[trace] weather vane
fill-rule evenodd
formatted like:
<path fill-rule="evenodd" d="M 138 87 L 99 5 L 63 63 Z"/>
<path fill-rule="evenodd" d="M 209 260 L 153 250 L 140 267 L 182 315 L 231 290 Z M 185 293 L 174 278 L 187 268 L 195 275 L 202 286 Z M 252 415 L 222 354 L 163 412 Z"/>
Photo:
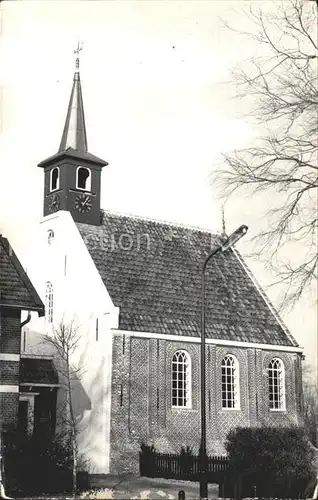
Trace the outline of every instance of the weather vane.
<path fill-rule="evenodd" d="M 76 60 L 76 68 L 78 71 L 79 67 L 79 54 L 80 52 L 83 48 L 83 42 L 79 41 L 78 42 L 77 47 L 74 51 L 74 55 L 75 54 L 77 55 Z"/>

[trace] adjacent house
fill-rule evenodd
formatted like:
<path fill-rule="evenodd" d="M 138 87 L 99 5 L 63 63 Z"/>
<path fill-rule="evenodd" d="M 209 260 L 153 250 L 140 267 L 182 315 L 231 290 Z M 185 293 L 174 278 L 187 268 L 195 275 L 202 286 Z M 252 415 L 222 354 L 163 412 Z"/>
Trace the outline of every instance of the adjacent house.
<path fill-rule="evenodd" d="M 20 356 L 21 345 L 21 329 L 31 318 L 31 311 L 35 311 L 40 316 L 44 316 L 44 306 L 40 298 L 14 252 L 7 239 L 0 235 L 0 429 L 1 433 L 17 429 L 18 425 L 29 425 L 30 430 L 34 423 L 27 417 L 31 413 L 30 408 L 34 406 L 34 402 L 37 392 L 33 391 L 36 381 L 33 377 L 33 372 L 37 367 L 38 360 Z M 22 322 L 22 311 L 29 311 L 27 319 Z M 32 364 L 34 366 L 34 370 L 30 369 Z"/>

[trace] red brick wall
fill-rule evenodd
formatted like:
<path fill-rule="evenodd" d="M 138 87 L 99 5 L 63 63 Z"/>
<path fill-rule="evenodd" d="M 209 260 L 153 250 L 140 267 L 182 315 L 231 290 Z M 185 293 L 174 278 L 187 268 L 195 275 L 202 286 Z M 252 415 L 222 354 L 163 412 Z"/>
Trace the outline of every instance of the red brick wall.
<path fill-rule="evenodd" d="M 191 446 L 197 453 L 200 437 L 200 345 L 162 340 L 115 336 L 113 342 L 112 408 L 111 415 L 111 472 L 138 472 L 138 453 L 140 449 L 140 443 L 154 444 L 157 450 L 163 452 L 179 452 L 182 446 Z M 207 449 L 210 454 L 225 453 L 224 441 L 229 430 L 237 426 L 262 425 L 290 425 L 299 422 L 299 372 L 298 355 L 292 353 L 263 351 L 250 348 L 228 348 L 223 346 L 207 345 L 206 385 L 207 395 Z M 171 404 L 171 360 L 174 352 L 182 348 L 190 354 L 192 363 L 192 409 L 172 409 Z M 221 361 L 226 354 L 233 354 L 238 359 L 240 378 L 240 410 L 224 410 L 221 405 Z M 268 388 L 267 367 L 271 357 L 280 357 L 285 364 L 286 376 L 286 395 L 287 407 L 285 412 L 273 412 L 268 409 Z"/>
<path fill-rule="evenodd" d="M 21 320 L 21 312 L 18 310 L 3 308 L 0 311 L 0 353 L 9 354 L 20 354 L 21 334 L 20 326 Z M 17 426 L 19 398 L 19 393 L 0 392 L 0 422 L 1 430 L 5 431 L 13 429 Z M 0 386 L 8 385 L 19 386 L 19 361 L 0 360 Z"/>
<path fill-rule="evenodd" d="M 18 415 L 19 393 L 0 393 L 0 414 L 1 418 L 0 423 L 0 430 L 4 432 L 15 429 L 17 425 L 18 421 Z"/>
<path fill-rule="evenodd" d="M 18 385 L 19 383 L 19 361 L 5 361 L 0 359 L 0 385 Z"/>
<path fill-rule="evenodd" d="M 21 319 L 21 311 L 12 309 L 4 308 L 0 310 L 0 353 L 20 354 L 21 338 L 21 331 L 20 327 Z"/>

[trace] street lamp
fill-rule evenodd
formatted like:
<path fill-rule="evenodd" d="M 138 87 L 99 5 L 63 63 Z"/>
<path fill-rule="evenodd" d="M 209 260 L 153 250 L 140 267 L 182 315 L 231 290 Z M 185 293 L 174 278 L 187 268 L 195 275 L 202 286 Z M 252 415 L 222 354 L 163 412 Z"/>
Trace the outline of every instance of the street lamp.
<path fill-rule="evenodd" d="M 205 273 L 208 262 L 213 256 L 219 252 L 224 252 L 230 248 L 240 239 L 245 235 L 248 229 L 247 225 L 241 225 L 238 229 L 229 236 L 226 241 L 220 245 L 208 255 L 203 264 L 201 280 L 202 285 L 201 290 L 201 434 L 200 457 L 200 499 L 208 498 L 207 463 L 206 440 L 206 377 L 205 354 Z"/>

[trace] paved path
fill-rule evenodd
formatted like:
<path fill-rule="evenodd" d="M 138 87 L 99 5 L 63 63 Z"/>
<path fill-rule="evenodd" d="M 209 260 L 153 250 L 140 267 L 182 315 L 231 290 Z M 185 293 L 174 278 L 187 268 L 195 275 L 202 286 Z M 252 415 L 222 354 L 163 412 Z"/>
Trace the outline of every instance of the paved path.
<path fill-rule="evenodd" d="M 178 500 L 178 492 L 182 489 L 185 493 L 185 500 L 199 500 L 199 483 L 187 481 L 172 480 L 168 479 L 137 477 L 130 475 L 121 476 L 107 475 L 91 476 L 91 485 L 90 490 L 81 494 L 77 499 L 120 500 Z M 60 495 L 47 495 L 40 497 L 23 497 L 23 500 L 34 500 L 38 499 L 53 500 L 72 500 L 71 495 Z M 214 499 L 218 498 L 218 485 L 209 484 L 209 498 Z M 14 500 L 19 500 L 16 496 Z"/>
<path fill-rule="evenodd" d="M 98 476 L 93 476 L 91 481 L 92 487 L 99 489 L 104 489 L 105 494 L 111 493 L 111 496 L 107 497 L 117 499 L 121 498 L 126 499 L 151 499 L 171 500 L 178 499 L 178 492 L 183 489 L 186 500 L 195 499 L 199 499 L 199 482 L 181 481 L 156 478 L 135 477 L 131 475 L 121 476 L 104 475 Z M 209 484 L 209 498 L 218 498 L 218 485 Z"/>

